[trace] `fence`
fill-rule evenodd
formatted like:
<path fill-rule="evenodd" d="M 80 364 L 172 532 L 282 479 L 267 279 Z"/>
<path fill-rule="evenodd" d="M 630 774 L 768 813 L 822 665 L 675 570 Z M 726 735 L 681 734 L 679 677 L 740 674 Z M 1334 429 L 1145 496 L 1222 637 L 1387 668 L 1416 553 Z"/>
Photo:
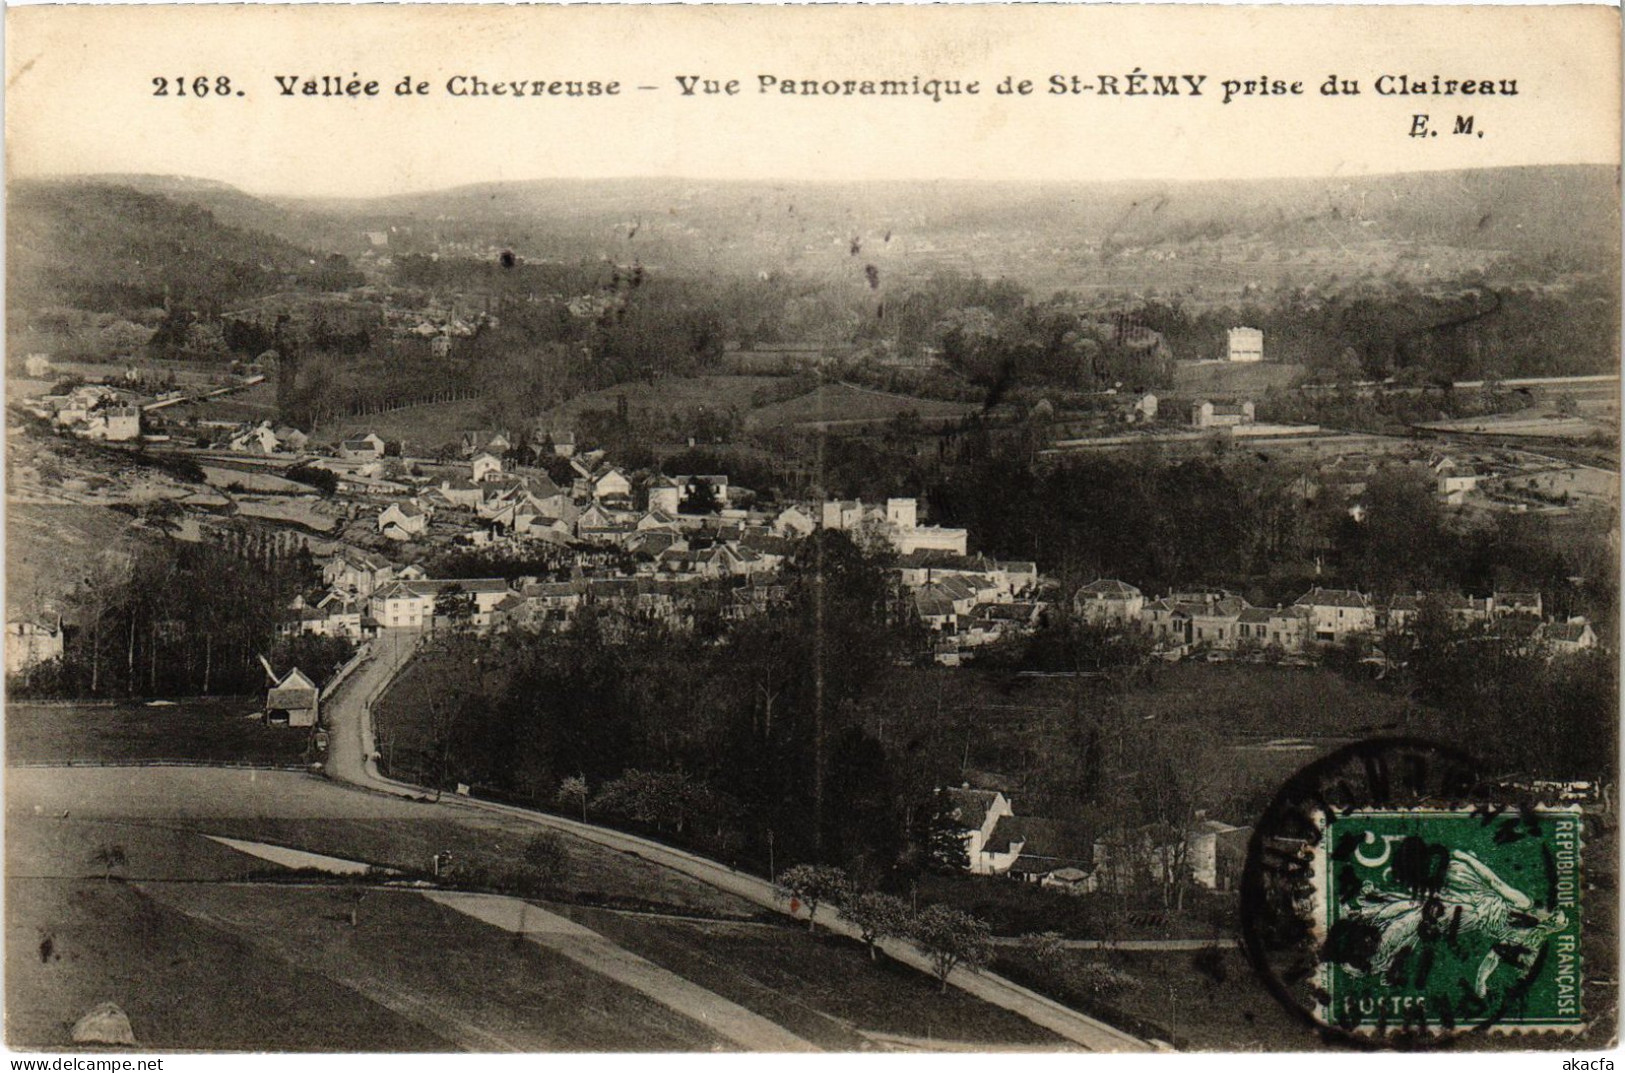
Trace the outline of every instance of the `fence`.
<path fill-rule="evenodd" d="M 371 642 L 362 644 L 348 661 L 336 671 L 321 691 L 322 699 L 325 699 L 336 691 L 345 679 L 363 662 L 370 656 Z"/>
<path fill-rule="evenodd" d="M 283 764 L 249 761 L 212 761 L 160 758 L 142 759 L 70 759 L 58 761 L 14 762 L 7 765 L 13 768 L 47 769 L 56 768 L 125 768 L 168 767 L 278 771 L 304 773 L 308 768 L 303 764 Z"/>

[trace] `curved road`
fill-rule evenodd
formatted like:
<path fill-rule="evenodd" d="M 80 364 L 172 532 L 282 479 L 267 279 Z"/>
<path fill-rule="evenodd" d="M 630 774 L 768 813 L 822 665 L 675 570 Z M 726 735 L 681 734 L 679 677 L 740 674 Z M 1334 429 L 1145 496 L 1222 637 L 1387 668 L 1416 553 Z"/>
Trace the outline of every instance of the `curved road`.
<path fill-rule="evenodd" d="M 330 733 L 326 773 L 331 777 L 371 791 L 421 800 L 426 790 L 385 778 L 377 770 L 371 723 L 371 705 L 410 660 L 422 635 L 417 631 L 384 629 L 373 642 L 368 657 L 341 685 L 333 697 L 322 701 Z M 703 857 L 628 834 L 556 816 L 475 799 L 447 797 L 439 803 L 446 807 L 500 812 L 665 866 L 771 910 L 787 911 L 769 882 Z M 950 977 L 951 984 L 982 1000 L 1011 1011 L 1091 1051 L 1151 1051 L 1157 1047 L 994 974 L 959 972 Z M 879 945 L 892 958 L 929 974 L 929 961 L 909 943 L 887 939 Z M 830 909 L 821 921 L 830 931 L 858 938 L 858 930 Z"/>

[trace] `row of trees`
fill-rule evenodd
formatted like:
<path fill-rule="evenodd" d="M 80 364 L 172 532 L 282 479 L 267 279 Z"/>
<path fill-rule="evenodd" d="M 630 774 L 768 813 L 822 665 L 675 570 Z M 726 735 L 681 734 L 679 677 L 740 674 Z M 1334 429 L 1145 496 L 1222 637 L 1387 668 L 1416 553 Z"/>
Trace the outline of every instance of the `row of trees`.
<path fill-rule="evenodd" d="M 843 918 L 857 929 L 872 961 L 878 960 L 877 946 L 887 938 L 905 938 L 913 942 L 929 960 L 941 991 L 946 991 L 948 980 L 958 967 L 977 973 L 992 960 L 991 930 L 986 922 L 966 912 L 944 905 L 931 905 L 917 912 L 902 898 L 855 884 L 842 869 L 825 865 L 803 864 L 786 869 L 775 881 L 779 899 L 806 909 L 809 931 L 815 930 L 820 906 L 837 906 Z"/>

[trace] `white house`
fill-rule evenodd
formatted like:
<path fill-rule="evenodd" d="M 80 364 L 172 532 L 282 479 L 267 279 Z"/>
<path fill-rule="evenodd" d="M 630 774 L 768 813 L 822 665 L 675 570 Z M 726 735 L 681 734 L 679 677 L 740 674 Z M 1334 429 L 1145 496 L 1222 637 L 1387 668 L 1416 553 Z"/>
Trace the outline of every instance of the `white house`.
<path fill-rule="evenodd" d="M 816 528 L 816 524 L 812 518 L 798 507 L 793 505 L 786 508 L 777 515 L 772 524 L 772 529 L 777 535 L 793 538 L 805 537 Z"/>
<path fill-rule="evenodd" d="M 678 514 L 684 491 L 682 484 L 674 477 L 658 476 L 652 482 L 648 491 L 648 509 L 652 512 L 660 512 L 674 517 Z"/>
<path fill-rule="evenodd" d="M 238 432 L 228 440 L 227 447 L 232 452 L 266 455 L 273 454 L 280 450 L 282 445 L 280 439 L 272 428 L 270 422 L 266 421 Z"/>
<path fill-rule="evenodd" d="M 1010 803 L 1001 792 L 971 789 L 967 787 L 939 790 L 946 797 L 950 816 L 961 832 L 973 874 L 985 875 L 994 874 L 999 855 L 984 854 L 1000 819 L 1014 814 Z"/>
<path fill-rule="evenodd" d="M 1376 609 L 1368 597 L 1356 591 L 1325 589 L 1316 587 L 1296 600 L 1293 606 L 1308 609 L 1314 641 L 1337 642 L 1354 633 L 1374 631 L 1376 627 Z"/>
<path fill-rule="evenodd" d="M 63 632 L 59 617 L 53 624 L 29 619 L 8 621 L 6 625 L 5 670 L 8 676 L 25 672 L 38 665 L 63 656 Z"/>
<path fill-rule="evenodd" d="M 471 480 L 476 483 L 480 483 L 502 477 L 503 472 L 502 463 L 498 457 L 488 452 L 481 452 L 473 457 L 470 463 L 471 469 Z"/>
<path fill-rule="evenodd" d="M 360 437 L 343 440 L 339 446 L 338 454 L 341 459 L 355 461 L 371 461 L 383 458 L 385 451 L 385 442 L 374 433 L 370 432 Z"/>
<path fill-rule="evenodd" d="M 427 511 L 412 501 L 390 503 L 380 513 L 378 519 L 379 530 L 390 539 L 405 540 L 423 533 L 427 528 L 429 517 Z"/>
<path fill-rule="evenodd" d="M 1085 621 L 1096 624 L 1125 624 L 1139 621 L 1145 601 L 1142 592 L 1132 585 L 1113 579 L 1100 579 L 1080 588 L 1074 597 L 1074 612 Z"/>
<path fill-rule="evenodd" d="M 91 413 L 89 417 L 89 427 L 86 433 L 90 438 L 116 442 L 124 442 L 138 439 L 141 434 L 141 410 L 134 406 L 115 406 Z"/>
<path fill-rule="evenodd" d="M 1255 418 L 1255 406 L 1252 401 L 1246 400 L 1236 403 L 1217 403 L 1204 399 L 1193 403 L 1191 414 L 1191 426 L 1198 429 L 1230 427 L 1254 423 Z"/>
<path fill-rule="evenodd" d="M 592 478 L 591 495 L 595 499 L 630 497 L 632 492 L 631 481 L 617 468 L 612 468 Z"/>

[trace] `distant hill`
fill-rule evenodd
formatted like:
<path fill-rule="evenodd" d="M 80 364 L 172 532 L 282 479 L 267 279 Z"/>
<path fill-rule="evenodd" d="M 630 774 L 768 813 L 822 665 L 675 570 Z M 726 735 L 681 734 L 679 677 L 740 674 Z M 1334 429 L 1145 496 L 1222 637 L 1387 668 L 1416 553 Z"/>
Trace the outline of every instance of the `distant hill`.
<path fill-rule="evenodd" d="M 278 201 L 286 209 L 351 224 L 343 241 L 358 242 L 363 231 L 393 228 L 392 249 L 408 251 L 462 243 L 475 250 L 495 244 L 531 258 L 567 260 L 590 258 L 756 275 L 786 272 L 861 286 L 865 266 L 873 263 L 886 278 L 917 277 L 947 267 L 1016 279 L 1041 295 L 1065 286 L 1128 286 L 1235 281 L 1238 263 L 1290 263 L 1306 283 L 1332 275 L 1386 270 L 1407 257 L 1406 275 L 1448 278 L 1505 259 L 1531 264 L 1558 254 L 1569 270 L 1616 272 L 1619 198 L 1615 169 L 1594 165 L 1435 172 L 1342 179 L 1081 183 L 787 183 L 666 180 L 551 180 L 478 185 L 377 199 Z"/>
<path fill-rule="evenodd" d="M 369 248 L 368 232 L 388 233 L 387 253 L 482 257 L 507 249 L 530 261 L 640 263 L 655 271 L 762 278 L 786 275 L 860 294 L 948 269 L 1013 279 L 1042 298 L 1057 290 L 1135 293 L 1154 287 L 1195 297 L 1231 297 L 1247 282 L 1270 287 L 1395 274 L 1415 282 L 1456 279 L 1493 269 L 1505 280 L 1573 273 L 1618 277 L 1619 195 L 1617 170 L 1596 165 L 1469 170 L 1351 178 L 1226 181 L 1075 183 L 821 183 L 689 181 L 680 179 L 552 180 L 489 184 L 370 199 L 257 198 L 224 184 L 172 176 L 102 176 L 83 180 L 13 184 L 13 286 L 73 295 L 92 289 L 154 293 L 166 278 L 174 286 L 252 293 L 314 251 L 359 254 Z M 194 281 L 170 268 L 183 264 L 208 268 Z"/>
<path fill-rule="evenodd" d="M 222 222 L 213 210 L 199 205 L 196 198 L 251 202 L 255 200 L 213 184 L 177 187 L 162 194 L 104 182 L 76 181 L 25 181 L 12 183 L 7 206 L 7 299 L 12 309 L 64 305 L 103 312 L 161 306 L 166 290 L 179 303 L 233 302 L 295 284 L 320 282 L 324 259 L 280 237 Z"/>

